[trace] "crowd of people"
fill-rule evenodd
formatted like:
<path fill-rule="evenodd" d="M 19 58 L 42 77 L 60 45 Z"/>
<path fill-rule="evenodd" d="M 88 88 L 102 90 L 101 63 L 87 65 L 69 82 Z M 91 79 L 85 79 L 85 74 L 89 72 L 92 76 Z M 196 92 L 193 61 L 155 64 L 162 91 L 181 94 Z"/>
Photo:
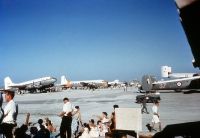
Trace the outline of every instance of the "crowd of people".
<path fill-rule="evenodd" d="M 60 129 L 60 134 L 59 134 L 61 138 L 66 138 L 66 136 L 69 138 L 71 138 L 72 135 L 72 133 L 75 138 L 96 138 L 101 137 L 99 136 L 105 137 L 107 132 L 108 133 L 111 132 L 114 128 L 114 111 L 110 117 L 109 118 L 107 112 L 102 112 L 102 114 L 100 116 L 96 115 L 92 115 L 99 121 L 95 122 L 94 119 L 88 120 L 90 121 L 86 123 L 82 123 L 81 116 L 81 114 L 79 106 L 77 106 L 73 107 L 73 106 L 69 100 L 68 98 L 64 98 L 63 101 L 64 103 L 62 112 L 59 113 L 59 116 L 63 118 L 62 119 Z M 118 109 L 118 105 L 114 105 L 113 107 Z"/>
<path fill-rule="evenodd" d="M 62 118 L 62 119 L 59 131 L 58 129 L 57 131 L 53 124 L 49 118 L 41 119 L 39 119 L 37 123 L 33 124 L 29 122 L 29 120 L 30 114 L 28 113 L 25 120 L 25 123 L 20 126 L 21 127 L 17 126 L 17 121 L 16 123 L 18 112 L 18 105 L 14 102 L 14 98 L 15 94 L 14 91 L 13 91 L 8 90 L 4 91 L 5 96 L 5 100 L 7 103 L 4 108 L 5 109 L 2 109 L 2 105 L 3 99 L 2 94 L 1 92 L 0 103 L 1 108 L 0 117 L 0 137 L 5 138 L 54 138 L 58 137 L 63 138 L 67 138 L 65 137 L 71 138 L 72 136 L 76 138 L 88 138 L 104 136 L 114 128 L 113 123 L 114 125 L 114 113 L 112 113 L 111 117 L 108 117 L 108 115 L 106 112 L 102 112 L 102 115 L 98 116 L 99 115 L 93 116 L 99 121 L 95 122 L 94 119 L 89 120 L 87 123 L 82 123 L 81 116 L 80 108 L 81 107 L 77 106 L 74 107 L 71 103 L 68 98 L 64 98 L 63 101 L 63 109 L 59 114 L 58 112 L 58 116 Z M 119 106 L 115 105 L 114 107 L 115 109 Z"/>
<path fill-rule="evenodd" d="M 18 105 L 14 101 L 14 92 L 7 90 L 5 93 L 5 100 L 7 104 L 4 108 L 0 110 L 0 137 L 5 138 L 14 138 L 12 137 L 19 138 L 54 138 L 58 137 L 63 138 L 71 138 L 72 136 L 75 138 L 95 138 L 109 136 L 109 134 L 113 132 L 115 128 L 115 108 L 119 108 L 118 104 L 113 106 L 114 110 L 109 117 L 106 111 L 99 115 L 93 115 L 94 118 L 85 123 L 82 122 L 81 115 L 80 107 L 75 105 L 75 108 L 68 98 L 63 98 L 63 107 L 62 111 L 57 115 L 62 118 L 60 129 L 57 131 L 52 122 L 49 118 L 41 119 L 40 118 L 36 124 L 31 124 L 29 121 L 30 114 L 28 112 L 25 123 L 19 127 L 17 125 Z M 159 103 L 157 101 L 152 109 L 153 111 L 153 116 L 152 123 L 151 130 L 156 123 L 160 123 L 158 111 L 158 107 Z M 1 93 L 0 102 L 0 106 L 2 107 L 3 98 Z M 99 120 L 96 123 L 95 120 Z M 160 127 L 161 130 L 161 124 Z"/>

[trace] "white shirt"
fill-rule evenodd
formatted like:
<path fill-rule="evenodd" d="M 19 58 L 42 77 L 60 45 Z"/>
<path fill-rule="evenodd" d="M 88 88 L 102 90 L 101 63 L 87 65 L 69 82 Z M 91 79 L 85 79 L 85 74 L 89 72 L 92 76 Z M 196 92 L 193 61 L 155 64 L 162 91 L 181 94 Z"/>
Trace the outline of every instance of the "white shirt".
<path fill-rule="evenodd" d="M 69 102 L 68 102 L 64 104 L 63 107 L 63 112 L 65 112 L 64 116 L 67 116 L 68 113 L 73 111 L 73 107 L 71 103 Z"/>
<path fill-rule="evenodd" d="M 89 133 L 92 138 L 100 137 L 98 136 L 100 135 L 97 127 L 91 127 L 91 129 Z"/>
<path fill-rule="evenodd" d="M 79 138 L 91 138 L 91 136 L 90 136 L 88 128 L 84 128 L 84 132 L 82 134 Z"/>
<path fill-rule="evenodd" d="M 153 115 L 154 113 L 158 114 L 158 107 L 155 105 L 153 105 L 152 109 Z"/>
<path fill-rule="evenodd" d="M 152 108 L 153 115 L 152 122 L 155 123 L 159 123 L 160 121 L 159 117 L 157 117 L 159 116 L 154 114 L 158 114 L 158 108 L 155 104 Z"/>
<path fill-rule="evenodd" d="M 109 121 L 109 119 L 104 117 L 101 121 L 103 123 L 108 123 Z"/>
<path fill-rule="evenodd" d="M 7 104 L 4 109 L 4 114 L 5 116 L 2 122 L 5 123 L 14 124 L 15 123 L 14 116 L 15 112 L 16 114 L 16 105 L 14 101 L 12 100 L 10 100 Z"/>

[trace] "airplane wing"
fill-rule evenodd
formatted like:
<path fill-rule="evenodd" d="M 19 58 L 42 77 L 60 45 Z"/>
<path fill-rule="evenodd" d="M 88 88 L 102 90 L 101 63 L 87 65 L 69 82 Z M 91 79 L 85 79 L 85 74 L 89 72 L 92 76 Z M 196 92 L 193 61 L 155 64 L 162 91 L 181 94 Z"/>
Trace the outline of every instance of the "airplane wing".
<path fill-rule="evenodd" d="M 199 18 L 200 12 L 200 1 L 198 0 L 175 0 L 176 3 L 179 10 L 179 14 L 181 22 L 182 25 L 189 43 L 191 48 L 191 50 L 195 60 L 193 63 L 194 68 L 195 67 L 199 67 L 200 69 L 200 48 L 199 50 L 200 42 L 200 22 Z"/>
<path fill-rule="evenodd" d="M 8 87 L 20 89 L 24 89 L 28 86 L 26 85 L 13 85 Z"/>
<path fill-rule="evenodd" d="M 164 83 L 175 82 L 184 81 L 195 80 L 200 79 L 200 76 L 196 76 L 187 78 L 176 79 L 164 81 L 157 81 L 152 83 L 153 85 L 158 84 Z"/>
<path fill-rule="evenodd" d="M 20 85 L 15 84 L 8 87 L 13 88 L 14 88 L 18 89 L 23 90 L 31 88 L 39 88 L 43 86 L 39 83 L 30 83 L 28 84 L 18 84 Z"/>

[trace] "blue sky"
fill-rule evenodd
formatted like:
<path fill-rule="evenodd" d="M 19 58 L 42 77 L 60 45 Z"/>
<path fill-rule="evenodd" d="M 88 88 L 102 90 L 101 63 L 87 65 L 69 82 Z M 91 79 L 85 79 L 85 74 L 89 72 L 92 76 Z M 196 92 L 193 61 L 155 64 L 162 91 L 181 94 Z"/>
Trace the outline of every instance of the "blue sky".
<path fill-rule="evenodd" d="M 193 57 L 180 22 L 175 5 L 173 0 L 87 0 L 0 0 L 0 7 L 0 84 L 3 84 L 4 77 L 9 76 L 16 82 L 32 79 L 44 76 L 52 76 L 56 77 L 60 80 L 60 75 L 65 75 L 71 80 L 94 79 L 99 79 L 112 80 L 117 79 L 124 80 L 141 79 L 142 75 L 149 73 L 160 77 L 160 66 L 165 65 L 172 66 L 174 72 L 196 72 L 197 70 L 193 68 L 191 61 Z"/>

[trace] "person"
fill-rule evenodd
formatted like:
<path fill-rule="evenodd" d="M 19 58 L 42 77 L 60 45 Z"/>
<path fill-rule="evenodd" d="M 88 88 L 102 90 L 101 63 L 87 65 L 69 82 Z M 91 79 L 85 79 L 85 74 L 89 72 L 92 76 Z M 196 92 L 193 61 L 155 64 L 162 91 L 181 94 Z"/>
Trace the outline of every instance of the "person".
<path fill-rule="evenodd" d="M 147 100 L 149 99 L 146 95 L 143 100 L 141 105 L 142 107 L 141 111 L 142 115 L 144 113 L 150 114 L 149 113 L 147 110 Z M 144 112 L 144 110 L 145 110 L 145 111 Z"/>
<path fill-rule="evenodd" d="M 43 124 L 42 126 L 41 124 L 40 129 L 37 133 L 35 137 L 36 138 L 50 138 L 50 133 L 48 129 L 47 130 Z"/>
<path fill-rule="evenodd" d="M 38 119 L 38 127 L 37 125 L 38 132 L 41 128 L 41 125 L 45 126 L 43 124 L 43 120 L 42 119 Z"/>
<path fill-rule="evenodd" d="M 80 138 L 91 138 L 90 133 L 89 135 L 90 129 L 89 124 L 85 123 L 84 122 L 83 127 L 84 127 L 83 132 L 81 135 L 81 136 L 78 137 Z"/>
<path fill-rule="evenodd" d="M 32 126 L 30 129 L 30 132 L 31 138 L 36 138 L 36 136 L 38 132 L 38 131 L 37 127 Z"/>
<path fill-rule="evenodd" d="M 111 122 L 109 130 L 110 132 L 114 130 L 115 128 L 115 109 L 120 107 L 119 106 L 119 105 L 116 104 L 114 105 L 113 106 L 114 111 L 112 113 L 110 117 L 110 122 Z"/>
<path fill-rule="evenodd" d="M 107 137 L 120 137 L 122 136 L 118 134 L 118 132 L 117 134 L 115 130 L 116 126 L 116 118 L 115 109 L 120 107 L 117 105 L 113 105 L 113 107 L 114 111 L 112 113 L 110 118 L 111 124 L 109 128 L 109 132 L 107 133 L 106 134 Z"/>
<path fill-rule="evenodd" d="M 46 125 L 45 125 L 47 130 L 50 132 L 50 138 L 53 138 L 55 134 L 54 134 L 56 131 L 56 129 L 53 125 L 51 121 L 52 120 L 47 119 L 49 120 L 46 120 Z"/>
<path fill-rule="evenodd" d="M 19 128 L 17 128 L 14 132 L 14 134 L 15 138 L 31 138 L 31 136 L 27 134 L 26 133 L 27 129 L 28 131 L 28 126 L 24 124 Z"/>
<path fill-rule="evenodd" d="M 64 98 L 63 100 L 64 104 L 63 107 L 63 111 L 58 114 L 61 118 L 62 116 L 62 119 L 60 129 L 60 137 L 62 138 L 66 138 L 66 131 L 67 133 L 67 138 L 71 138 L 71 129 L 72 117 L 73 107 L 71 103 L 68 98 Z"/>
<path fill-rule="evenodd" d="M 102 112 L 102 116 L 95 116 L 98 117 L 101 121 L 102 125 L 103 129 L 102 127 L 103 130 L 102 133 L 104 137 L 106 135 L 104 134 L 108 132 L 108 130 L 110 124 L 110 120 L 109 120 L 107 112 Z"/>
<path fill-rule="evenodd" d="M 44 123 L 43 123 L 46 129 L 48 127 L 49 121 L 51 122 L 49 118 L 47 117 L 44 118 Z"/>
<path fill-rule="evenodd" d="M 26 133 L 28 129 L 29 121 L 30 117 L 30 113 L 27 113 L 26 117 L 25 122 L 20 128 L 16 128 L 14 131 L 14 134 L 15 138 L 31 138 L 31 135 L 26 134 Z"/>
<path fill-rule="evenodd" d="M 14 99 L 13 101 L 15 95 L 14 91 L 10 90 L 6 90 L 4 91 L 5 93 L 5 100 L 7 103 L 7 104 L 4 109 L 4 116 L 1 126 L 0 126 L 4 135 L 7 137 L 5 138 L 13 138 L 12 131 L 13 129 L 16 125 L 17 114 L 18 112 L 17 105 L 14 101 Z"/>
<path fill-rule="evenodd" d="M 105 133 L 103 131 L 103 125 L 101 121 L 99 121 L 101 120 L 97 121 L 97 127 L 99 134 L 99 136 L 105 136 Z"/>
<path fill-rule="evenodd" d="M 153 115 L 152 118 L 152 123 L 151 130 L 154 129 L 155 124 L 158 124 L 159 126 L 159 131 L 161 131 L 161 123 L 159 118 L 160 118 L 158 111 L 159 103 L 159 101 L 155 101 L 155 102 L 152 108 Z"/>
<path fill-rule="evenodd" d="M 102 123 L 109 123 L 109 120 L 107 112 L 102 112 L 102 120 L 101 118 Z"/>
<path fill-rule="evenodd" d="M 72 122 L 72 131 L 75 137 L 76 137 L 76 136 L 78 133 L 79 125 L 81 124 L 82 127 L 81 114 L 79 106 L 75 106 L 75 109 L 73 113 L 72 112 L 73 117 Z"/>
<path fill-rule="evenodd" d="M 93 120 L 92 118 L 89 122 L 90 132 L 89 133 L 92 138 L 95 138 L 100 136 L 97 126 L 95 124 L 94 118 Z"/>
<path fill-rule="evenodd" d="M 112 112 L 110 119 L 111 123 L 109 131 L 110 129 L 111 133 L 115 128 L 115 109 L 120 107 L 117 105 L 113 105 L 114 112 Z"/>
<path fill-rule="evenodd" d="M 127 86 L 128 86 L 127 82 L 125 82 L 123 88 L 124 86 L 124 92 L 127 92 Z"/>

